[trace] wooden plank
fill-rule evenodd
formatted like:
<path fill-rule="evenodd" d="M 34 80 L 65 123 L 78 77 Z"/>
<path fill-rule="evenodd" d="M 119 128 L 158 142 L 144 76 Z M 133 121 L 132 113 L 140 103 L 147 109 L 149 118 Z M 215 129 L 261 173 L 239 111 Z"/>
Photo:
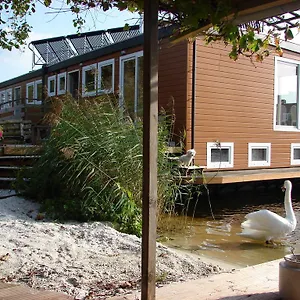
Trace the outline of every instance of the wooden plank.
<path fill-rule="evenodd" d="M 32 155 L 40 153 L 42 149 L 42 147 L 37 145 L 33 145 L 29 147 L 24 145 L 25 146 L 19 145 L 5 145 L 3 148 L 3 154 L 6 155 Z"/>
<path fill-rule="evenodd" d="M 143 198 L 142 215 L 143 219 L 142 232 L 142 281 L 141 298 L 144 300 L 155 300 L 156 258 L 156 216 L 157 194 L 157 139 L 158 117 L 158 0 L 144 0 L 144 71 L 143 94 L 144 103 L 143 122 Z"/>
<path fill-rule="evenodd" d="M 284 168 L 268 169 L 248 170 L 230 171 L 230 170 L 218 172 L 218 170 L 213 171 L 211 170 L 208 172 L 203 172 L 203 177 L 192 178 L 196 179 L 191 183 L 197 184 L 201 184 L 204 182 L 208 184 L 222 184 L 235 183 L 256 181 L 273 180 L 281 180 L 295 178 L 300 178 L 300 167 L 296 167 L 294 168 Z M 192 176 L 183 176 L 180 178 L 187 182 L 191 182 Z"/>

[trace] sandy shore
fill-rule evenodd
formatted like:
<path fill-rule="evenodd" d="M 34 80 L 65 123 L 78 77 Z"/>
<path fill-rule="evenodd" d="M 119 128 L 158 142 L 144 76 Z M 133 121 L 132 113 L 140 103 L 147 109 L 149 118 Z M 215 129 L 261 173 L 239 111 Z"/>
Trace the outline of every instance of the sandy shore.
<path fill-rule="evenodd" d="M 45 289 L 58 291 L 66 293 L 77 299 L 104 299 L 108 296 L 128 293 L 133 289 L 139 289 L 141 268 L 141 240 L 135 236 L 124 234 L 115 230 L 108 225 L 100 222 L 82 223 L 69 222 L 64 224 L 48 220 L 41 214 L 39 205 L 19 197 L 14 196 L 0 200 L 0 281 L 5 282 L 17 282 L 38 289 Z M 220 264 L 185 253 L 173 250 L 157 243 L 157 285 L 199 278 L 223 271 Z M 10 191 L 0 190 L 0 195 L 6 195 Z"/>

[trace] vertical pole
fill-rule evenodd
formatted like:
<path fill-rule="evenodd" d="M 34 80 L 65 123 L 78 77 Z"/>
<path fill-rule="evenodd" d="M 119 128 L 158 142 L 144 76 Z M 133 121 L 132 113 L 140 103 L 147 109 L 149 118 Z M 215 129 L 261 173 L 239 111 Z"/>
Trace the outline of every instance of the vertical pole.
<path fill-rule="evenodd" d="M 143 209 L 142 214 L 143 218 L 142 237 L 142 300 L 155 300 L 155 275 L 156 253 L 156 215 L 157 193 L 157 138 L 158 116 L 158 0 L 144 0 L 144 73 L 143 96 L 144 105 L 143 120 Z"/>

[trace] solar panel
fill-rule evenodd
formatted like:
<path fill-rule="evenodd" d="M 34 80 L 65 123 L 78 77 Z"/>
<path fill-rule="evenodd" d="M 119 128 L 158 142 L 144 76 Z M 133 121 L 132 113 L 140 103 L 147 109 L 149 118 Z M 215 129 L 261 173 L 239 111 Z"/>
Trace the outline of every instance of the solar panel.
<path fill-rule="evenodd" d="M 77 55 L 81 55 L 92 51 L 101 48 L 108 46 L 114 43 L 120 42 L 138 35 L 140 35 L 139 26 L 138 25 L 134 26 L 131 26 L 128 31 L 123 28 L 119 28 L 111 29 L 106 31 L 102 30 L 85 33 L 78 35 L 77 34 L 41 40 L 35 41 L 31 43 L 42 57 L 46 64 L 51 65 L 65 60 Z"/>

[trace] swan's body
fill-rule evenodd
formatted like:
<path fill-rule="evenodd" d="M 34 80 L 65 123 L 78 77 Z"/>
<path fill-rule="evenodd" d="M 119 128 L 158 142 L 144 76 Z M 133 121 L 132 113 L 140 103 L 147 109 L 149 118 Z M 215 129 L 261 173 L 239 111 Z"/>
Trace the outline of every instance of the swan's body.
<path fill-rule="evenodd" d="M 250 213 L 245 216 L 246 220 L 241 225 L 242 229 L 242 233 L 239 235 L 246 237 L 257 240 L 263 240 L 267 242 L 267 243 L 271 242 L 275 239 L 279 239 L 284 237 L 288 234 L 295 230 L 297 222 L 292 206 L 291 195 L 292 185 L 290 181 L 286 180 L 283 187 L 285 190 L 284 204 L 285 208 L 286 216 L 285 218 L 280 216 L 279 215 L 268 210 L 259 210 L 259 211 Z"/>

